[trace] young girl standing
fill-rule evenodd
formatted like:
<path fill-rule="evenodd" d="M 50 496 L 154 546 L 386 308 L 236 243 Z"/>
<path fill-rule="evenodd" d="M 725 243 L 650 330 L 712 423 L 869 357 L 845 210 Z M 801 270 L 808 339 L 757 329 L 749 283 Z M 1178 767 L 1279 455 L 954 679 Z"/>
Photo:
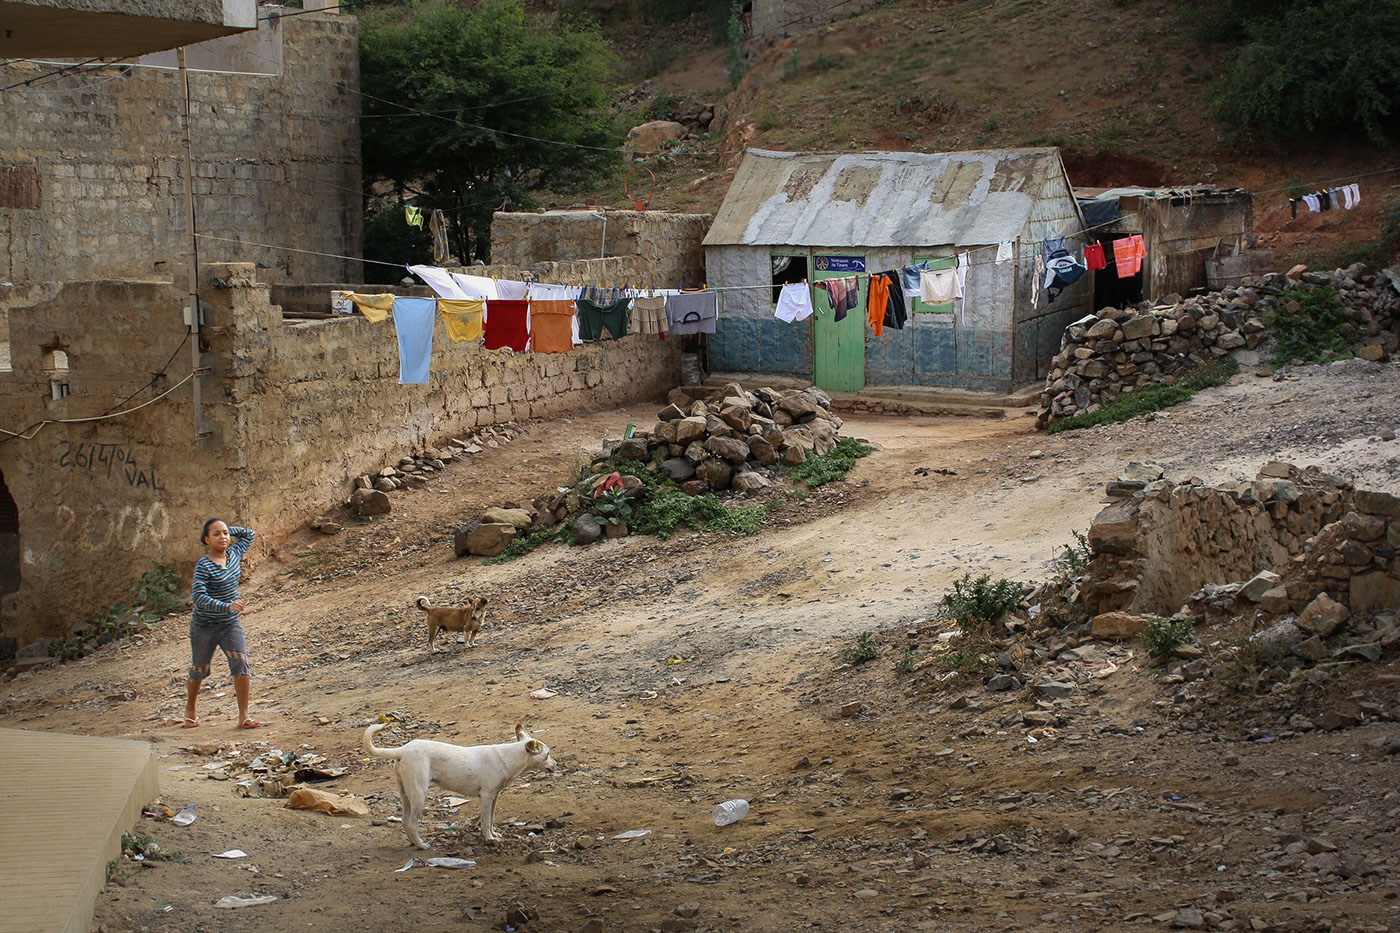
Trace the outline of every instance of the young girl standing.
<path fill-rule="evenodd" d="M 235 526 L 231 528 L 221 519 L 209 519 L 204 525 L 202 540 L 208 550 L 195 567 L 191 594 L 194 607 L 190 624 L 191 660 L 188 676 L 185 729 L 201 725 L 196 710 L 197 697 L 203 680 L 208 676 L 216 647 L 224 651 L 235 686 L 240 728 L 253 729 L 263 725 L 249 715 L 250 676 L 245 639 L 239 614 L 246 606 L 238 594 L 242 558 L 254 540 L 254 530 Z"/>

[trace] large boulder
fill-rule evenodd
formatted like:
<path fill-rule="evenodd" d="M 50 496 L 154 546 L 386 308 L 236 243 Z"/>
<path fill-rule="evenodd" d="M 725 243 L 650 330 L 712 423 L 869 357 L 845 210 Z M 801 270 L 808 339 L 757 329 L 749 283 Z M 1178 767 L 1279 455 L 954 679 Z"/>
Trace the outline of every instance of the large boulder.
<path fill-rule="evenodd" d="M 822 406 L 810 395 L 803 393 L 783 398 L 778 404 L 778 410 L 784 413 L 796 423 L 805 417 L 816 415 Z"/>
<path fill-rule="evenodd" d="M 1325 593 L 1319 593 L 1304 609 L 1297 618 L 1297 626 L 1305 631 L 1312 632 L 1325 639 L 1340 627 L 1345 621 L 1348 615 L 1346 607 L 1335 601 Z"/>
<path fill-rule="evenodd" d="M 580 544 L 586 545 L 596 542 L 603 534 L 603 528 L 592 514 L 584 513 L 577 516 L 573 521 L 571 527 L 576 540 Z"/>
<path fill-rule="evenodd" d="M 1129 640 L 1141 634 L 1145 628 L 1144 619 L 1126 612 L 1112 611 L 1094 616 L 1091 622 L 1091 633 L 1095 638 L 1120 641 Z"/>
<path fill-rule="evenodd" d="M 766 466 L 776 463 L 778 459 L 778 454 L 774 447 L 761 436 L 751 436 L 746 440 L 752 457 L 760 463 Z"/>
<path fill-rule="evenodd" d="M 680 483 L 695 477 L 695 465 L 689 460 L 683 457 L 665 459 L 660 466 L 675 482 Z"/>
<path fill-rule="evenodd" d="M 648 458 L 648 447 L 645 439 L 635 438 L 624 439 L 619 445 L 616 454 L 618 459 L 638 461 L 644 463 Z"/>
<path fill-rule="evenodd" d="M 527 531 L 533 524 L 533 520 L 529 511 L 523 509 L 491 508 L 483 512 L 480 519 L 480 524 L 509 524 L 519 531 Z"/>
<path fill-rule="evenodd" d="M 643 154 L 658 152 L 664 143 L 680 139 L 685 135 L 686 129 L 682 124 L 672 121 L 654 120 L 632 127 L 628 132 L 626 138 L 627 147 L 632 153 Z"/>
<path fill-rule="evenodd" d="M 733 472 L 732 467 L 722 459 L 707 459 L 699 464 L 696 469 L 697 476 L 711 490 L 719 491 L 729 488 Z"/>
<path fill-rule="evenodd" d="M 732 489 L 739 492 L 754 492 L 770 486 L 770 481 L 762 475 L 756 472 L 742 472 L 733 476 L 731 482 Z"/>
<path fill-rule="evenodd" d="M 706 450 L 734 463 L 744 463 L 750 455 L 750 448 L 745 442 L 732 438 L 712 436 L 704 444 Z"/>
<path fill-rule="evenodd" d="M 684 446 L 695 440 L 703 439 L 706 432 L 706 418 L 702 416 L 688 416 L 676 422 L 676 443 Z"/>
<path fill-rule="evenodd" d="M 382 491 L 371 489 L 356 488 L 350 497 L 350 505 L 355 511 L 364 516 L 387 514 L 391 511 L 391 504 L 388 496 Z"/>
<path fill-rule="evenodd" d="M 517 528 L 511 523 L 479 523 L 467 536 L 468 552 L 474 555 L 489 557 L 496 556 L 503 552 L 517 534 Z"/>

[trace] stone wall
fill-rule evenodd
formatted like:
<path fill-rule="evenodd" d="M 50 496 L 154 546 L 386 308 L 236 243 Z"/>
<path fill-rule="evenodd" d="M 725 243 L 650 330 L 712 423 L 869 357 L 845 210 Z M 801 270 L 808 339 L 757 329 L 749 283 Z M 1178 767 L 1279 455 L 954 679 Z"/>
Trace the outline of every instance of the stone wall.
<path fill-rule="evenodd" d="M 492 219 L 492 258 L 495 263 L 534 270 L 546 264 L 622 257 L 634 260 L 617 268 L 620 279 L 586 284 L 645 287 L 697 287 L 705 282 L 705 263 L 701 243 L 713 218 L 707 214 L 683 214 L 659 211 L 609 210 L 589 210 L 534 213 L 497 212 Z M 577 281 L 556 268 L 542 269 L 539 280 L 555 282 Z"/>
<path fill-rule="evenodd" d="M 1106 308 L 1067 327 L 1041 397 L 1037 423 L 1043 427 L 1079 413 L 1092 413 L 1121 394 L 1154 385 L 1174 385 L 1196 368 L 1235 351 L 1266 349 L 1270 338 L 1265 315 L 1284 308 L 1298 309 L 1285 290 L 1330 287 L 1338 291 L 1347 320 L 1342 332 L 1360 357 L 1379 362 L 1400 348 L 1400 266 L 1374 274 L 1361 263 L 1326 275 L 1293 270 L 1292 275 L 1274 274 L 1246 279 L 1242 286 L 1183 300 L 1178 295 L 1161 304 L 1143 303 L 1133 308 Z"/>
<path fill-rule="evenodd" d="M 180 80 L 176 71 L 124 64 L 79 72 L 8 91 L 0 119 L 0 281 L 23 283 L 184 274 L 189 245 L 184 199 Z M 361 247 L 361 172 L 357 25 L 354 15 L 319 12 L 268 21 L 261 28 L 280 31 L 282 74 L 191 73 L 194 191 L 201 261 L 245 260 L 258 263 L 263 281 L 361 281 L 359 262 L 262 248 L 214 237 L 357 257 Z M 0 66 L 0 82 L 7 85 L 53 71 L 53 67 L 10 63 Z"/>
<path fill-rule="evenodd" d="M 565 354 L 517 354 L 452 343 L 436 329 L 431 382 L 425 385 L 398 386 L 397 347 L 391 320 L 374 325 L 359 317 L 285 324 L 249 264 L 213 265 L 201 269 L 206 308 L 203 402 L 210 434 L 196 439 L 189 384 L 138 412 L 99 422 L 46 425 L 29 439 L 0 443 L 0 476 L 19 505 L 21 588 L 0 598 L 0 641 L 61 634 L 99 605 L 124 598 L 132 581 L 156 561 L 176 566 L 185 576 L 201 552 L 197 529 L 213 513 L 256 527 L 263 548 L 349 494 L 354 477 L 474 426 L 552 416 L 661 396 L 679 381 L 680 342 L 637 336 L 585 345 Z M 0 375 L 0 404 L 6 427 L 53 419 L 85 417 L 150 400 L 189 374 L 189 347 L 181 347 L 183 290 L 169 283 L 112 281 L 0 289 L 0 304 L 9 311 L 15 371 Z M 53 402 L 44 362 L 53 348 L 67 352 L 69 397 Z M 142 386 L 173 357 L 167 376 Z"/>
<path fill-rule="evenodd" d="M 1286 463 L 1268 463 L 1252 481 L 1233 488 L 1207 486 L 1197 481 L 1173 482 L 1149 465 L 1135 464 L 1109 491 L 1127 497 L 1099 512 L 1087 534 L 1094 557 L 1083 586 L 1083 598 L 1090 615 L 1119 610 L 1170 617 L 1201 587 L 1249 580 L 1261 571 L 1286 572 L 1320 532 L 1356 511 L 1360 502 L 1393 501 L 1393 497 L 1353 491 L 1349 481 L 1311 467 L 1301 470 Z M 1383 570 L 1400 569 L 1392 563 L 1393 551 L 1382 555 Z M 1367 562 L 1377 554 L 1368 551 Z"/>

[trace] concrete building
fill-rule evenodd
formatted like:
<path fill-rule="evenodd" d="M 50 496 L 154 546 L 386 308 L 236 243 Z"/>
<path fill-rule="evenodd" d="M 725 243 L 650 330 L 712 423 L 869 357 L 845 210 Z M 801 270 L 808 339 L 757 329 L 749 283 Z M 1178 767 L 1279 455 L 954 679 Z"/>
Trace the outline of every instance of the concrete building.
<path fill-rule="evenodd" d="M 1108 189 L 1075 187 L 1074 192 L 1084 214 L 1091 240 L 1103 244 L 1108 267 L 1094 274 L 1094 308 L 1122 306 L 1144 300 L 1158 300 L 1174 293 L 1184 296 L 1208 286 L 1208 262 L 1233 256 L 1252 245 L 1254 225 L 1252 195 L 1243 189 L 1203 186 L 1163 189 L 1124 187 Z M 1114 264 L 1113 241 L 1136 234 L 1142 235 L 1147 255 L 1138 274 L 1120 278 Z M 1272 253 L 1259 257 L 1268 266 Z M 1253 271 L 1252 264 L 1243 271 Z"/>
<path fill-rule="evenodd" d="M 3 0 L 0 4 L 0 56 L 7 58 L 74 57 L 125 57 L 187 45 L 256 28 L 256 0 Z"/>
<path fill-rule="evenodd" d="M 263 281 L 361 281 L 359 262 L 310 254 L 357 257 L 361 249 L 361 176 L 358 36 L 355 16 L 330 11 L 276 17 L 282 7 L 264 5 L 257 31 L 188 48 L 190 73 L 195 198 L 200 260 L 257 262 Z M 24 283 L 184 275 L 190 241 L 185 212 L 181 136 L 181 88 L 172 53 L 54 75 L 55 66 L 12 61 L 0 66 L 0 87 L 38 79 L 0 93 L 0 282 Z M 252 244 L 284 246 L 312 252 L 274 250 Z"/>
<path fill-rule="evenodd" d="M 707 284 L 722 288 L 719 324 L 710 344 L 710 368 L 715 371 L 808 377 L 827 390 L 856 391 L 868 385 L 940 386 L 1003 392 L 1043 379 L 1068 323 L 1090 310 L 1090 276 L 1084 276 L 1049 305 L 1044 291 L 1031 287 L 1043 239 L 1079 235 L 1084 224 L 1056 148 L 928 154 L 901 152 L 821 153 L 747 152 L 705 242 Z M 957 252 L 968 252 L 966 297 L 937 306 L 912 302 L 907 327 L 875 337 L 864 320 L 866 279 L 862 276 L 859 310 L 836 323 L 822 290 L 812 291 L 819 312 L 806 323 L 786 324 L 773 318 L 779 284 L 882 271 L 928 260 L 934 269 L 955 266 Z M 996 263 L 997 245 L 1011 243 L 1012 259 Z"/>

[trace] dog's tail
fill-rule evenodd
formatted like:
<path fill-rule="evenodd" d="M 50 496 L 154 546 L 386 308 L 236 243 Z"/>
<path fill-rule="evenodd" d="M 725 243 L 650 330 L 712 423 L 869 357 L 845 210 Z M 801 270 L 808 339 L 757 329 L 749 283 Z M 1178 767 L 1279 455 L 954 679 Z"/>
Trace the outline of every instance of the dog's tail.
<path fill-rule="evenodd" d="M 425 597 L 419 597 L 416 601 L 416 605 L 421 609 L 425 611 L 429 610 L 433 608 L 429 599 Z"/>
<path fill-rule="evenodd" d="M 400 750 L 396 748 L 392 749 L 377 748 L 373 743 L 373 736 L 381 730 L 387 727 L 389 723 L 378 723 L 368 727 L 363 735 L 362 747 L 365 754 L 370 756 L 397 759 L 401 757 Z"/>

